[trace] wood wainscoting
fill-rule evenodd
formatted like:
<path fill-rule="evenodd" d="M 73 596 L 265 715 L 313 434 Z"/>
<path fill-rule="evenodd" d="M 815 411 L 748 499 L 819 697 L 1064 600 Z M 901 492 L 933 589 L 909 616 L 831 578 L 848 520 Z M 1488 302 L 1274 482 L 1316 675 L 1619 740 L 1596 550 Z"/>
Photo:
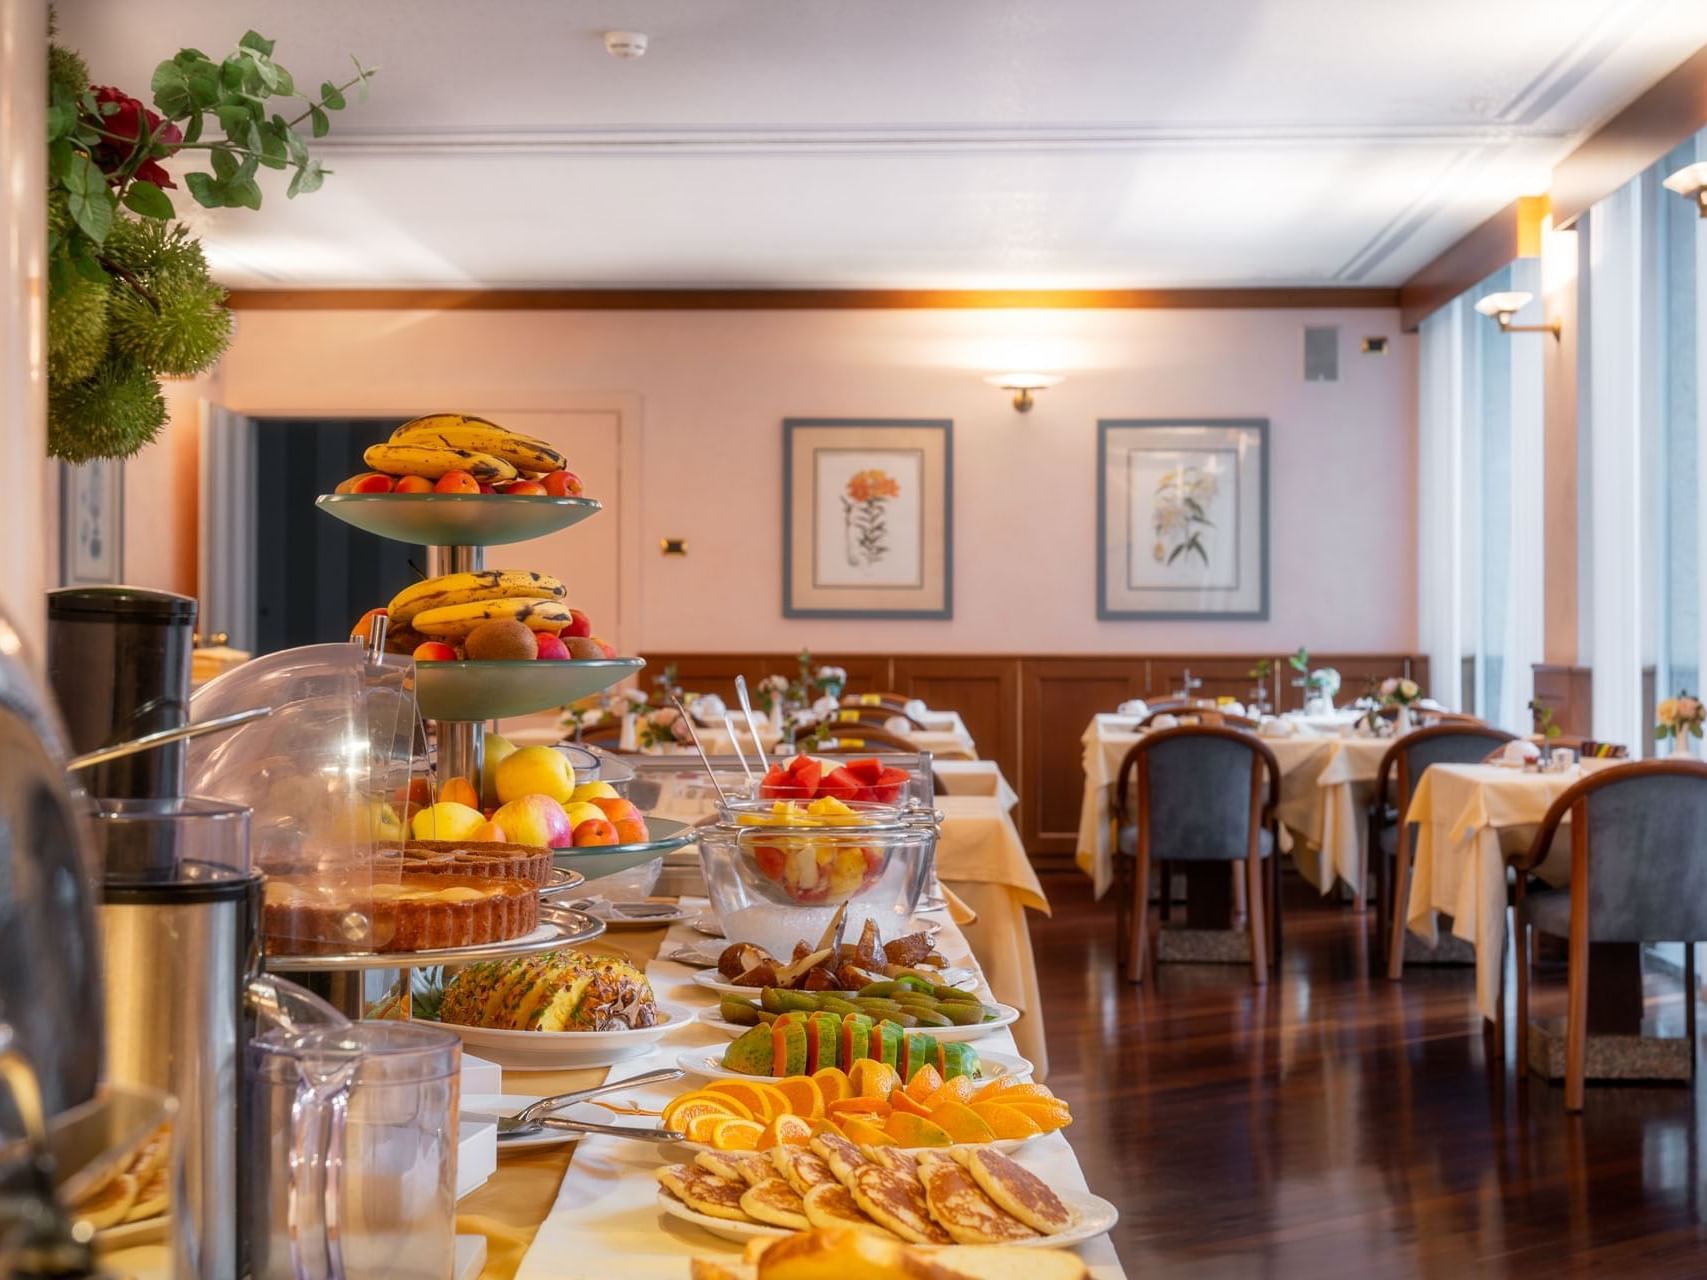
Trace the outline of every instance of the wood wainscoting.
<path fill-rule="evenodd" d="M 1053 657 L 1022 655 L 892 655 L 813 653 L 813 664 L 841 666 L 849 673 L 848 691 L 891 690 L 920 698 L 933 708 L 958 710 L 984 757 L 996 761 L 1022 799 L 1016 816 L 1026 847 L 1040 867 L 1069 865 L 1076 846 L 1082 794 L 1082 735 L 1092 716 L 1135 696 L 1153 700 L 1178 691 L 1189 668 L 1197 696 L 1249 697 L 1253 687 L 1252 671 L 1266 656 L 1270 699 L 1283 710 L 1301 706 L 1302 695 L 1284 655 L 1234 654 L 1148 654 Z M 771 673 L 792 677 L 799 671 L 796 655 L 781 653 L 649 653 L 647 673 L 654 676 L 673 663 L 684 689 L 718 694 L 734 706 L 734 677 L 744 674 L 751 683 Z M 1359 696 L 1371 681 L 1404 673 L 1428 688 L 1427 658 L 1412 654 L 1311 654 L 1311 667 L 1333 666 L 1342 676 L 1341 702 Z"/>

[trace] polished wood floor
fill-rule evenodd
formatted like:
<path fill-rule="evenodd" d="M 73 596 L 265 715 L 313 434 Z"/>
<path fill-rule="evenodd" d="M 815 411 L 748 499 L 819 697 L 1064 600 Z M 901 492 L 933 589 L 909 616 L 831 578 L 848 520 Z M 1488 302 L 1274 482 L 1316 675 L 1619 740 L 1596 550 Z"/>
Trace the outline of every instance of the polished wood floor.
<path fill-rule="evenodd" d="M 1561 1090 L 1536 1079 L 1519 1088 L 1508 1065 L 1490 1075 L 1468 969 L 1409 969 L 1401 983 L 1371 977 L 1360 918 L 1288 876 L 1284 958 L 1277 981 L 1253 990 L 1246 967 L 1167 965 L 1140 989 L 1116 975 L 1112 901 L 1093 902 L 1087 880 L 1069 873 L 1044 878 L 1055 916 L 1031 924 L 1047 1016 L 1052 1087 L 1073 1103 L 1072 1140 L 1093 1188 L 1122 1209 L 1114 1243 L 1130 1276 L 1252 1277 L 1491 1276 L 1707 1276 L 1707 1187 L 1700 1156 L 1704 1137 L 1701 1086 L 1591 1086 L 1584 1115 L 1566 1117 Z M 1682 1007 L 1677 985 L 1650 983 L 1650 1002 Z"/>

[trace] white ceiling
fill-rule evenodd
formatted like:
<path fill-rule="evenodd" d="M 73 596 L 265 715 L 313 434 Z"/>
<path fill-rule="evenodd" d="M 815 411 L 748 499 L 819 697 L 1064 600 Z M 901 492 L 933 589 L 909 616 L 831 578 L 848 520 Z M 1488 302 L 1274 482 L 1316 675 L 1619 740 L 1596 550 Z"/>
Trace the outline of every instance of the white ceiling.
<path fill-rule="evenodd" d="M 319 147 L 334 172 L 320 192 L 288 202 L 274 173 L 260 214 L 224 210 L 197 219 L 222 279 L 233 285 L 1064 287 L 1396 284 L 1514 196 L 1544 190 L 1548 169 L 1583 135 L 1707 41 L 1707 2 L 1695 0 L 590 0 L 60 0 L 62 37 L 85 53 L 97 80 L 145 90 L 154 64 L 185 43 L 220 57 L 248 26 L 278 39 L 276 57 L 307 83 L 342 75 L 352 53 L 382 70 L 366 103 L 353 102 Z M 651 34 L 647 57 L 622 63 L 606 55 L 599 33 L 615 26 Z"/>

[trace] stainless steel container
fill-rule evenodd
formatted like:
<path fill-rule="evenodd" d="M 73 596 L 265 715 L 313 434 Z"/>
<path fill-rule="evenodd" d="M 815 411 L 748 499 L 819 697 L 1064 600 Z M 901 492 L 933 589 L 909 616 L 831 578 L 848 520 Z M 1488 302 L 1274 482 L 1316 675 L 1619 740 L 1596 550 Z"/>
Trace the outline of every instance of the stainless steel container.
<path fill-rule="evenodd" d="M 92 823 L 97 851 L 106 859 L 100 913 L 109 1078 L 116 1083 L 157 1087 L 180 1099 L 177 1135 L 183 1177 L 173 1217 L 175 1271 L 179 1277 L 236 1277 L 241 1271 L 240 1215 L 249 1176 L 240 1144 L 242 1050 L 253 1030 L 245 1013 L 245 989 L 258 961 L 260 878 L 249 870 L 249 810 L 214 800 L 96 800 Z"/>

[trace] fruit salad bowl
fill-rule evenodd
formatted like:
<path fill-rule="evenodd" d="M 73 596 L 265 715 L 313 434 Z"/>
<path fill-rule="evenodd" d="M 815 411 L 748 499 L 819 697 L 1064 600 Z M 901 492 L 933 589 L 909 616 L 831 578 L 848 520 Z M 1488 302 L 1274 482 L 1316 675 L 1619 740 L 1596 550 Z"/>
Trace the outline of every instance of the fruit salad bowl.
<path fill-rule="evenodd" d="M 893 806 L 876 806 L 884 815 L 865 818 L 845 804 L 841 814 L 808 812 L 822 800 L 807 806 L 773 801 L 776 810 L 791 805 L 793 814 L 730 811 L 720 823 L 699 832 L 700 861 L 711 903 L 730 939 L 754 943 L 777 955 L 787 955 L 798 939 L 819 936 L 840 907 L 847 905 L 846 935 L 857 938 L 866 920 L 874 920 L 882 938 L 899 936 L 915 910 L 933 866 L 938 833 L 933 821 L 913 821 Z"/>

